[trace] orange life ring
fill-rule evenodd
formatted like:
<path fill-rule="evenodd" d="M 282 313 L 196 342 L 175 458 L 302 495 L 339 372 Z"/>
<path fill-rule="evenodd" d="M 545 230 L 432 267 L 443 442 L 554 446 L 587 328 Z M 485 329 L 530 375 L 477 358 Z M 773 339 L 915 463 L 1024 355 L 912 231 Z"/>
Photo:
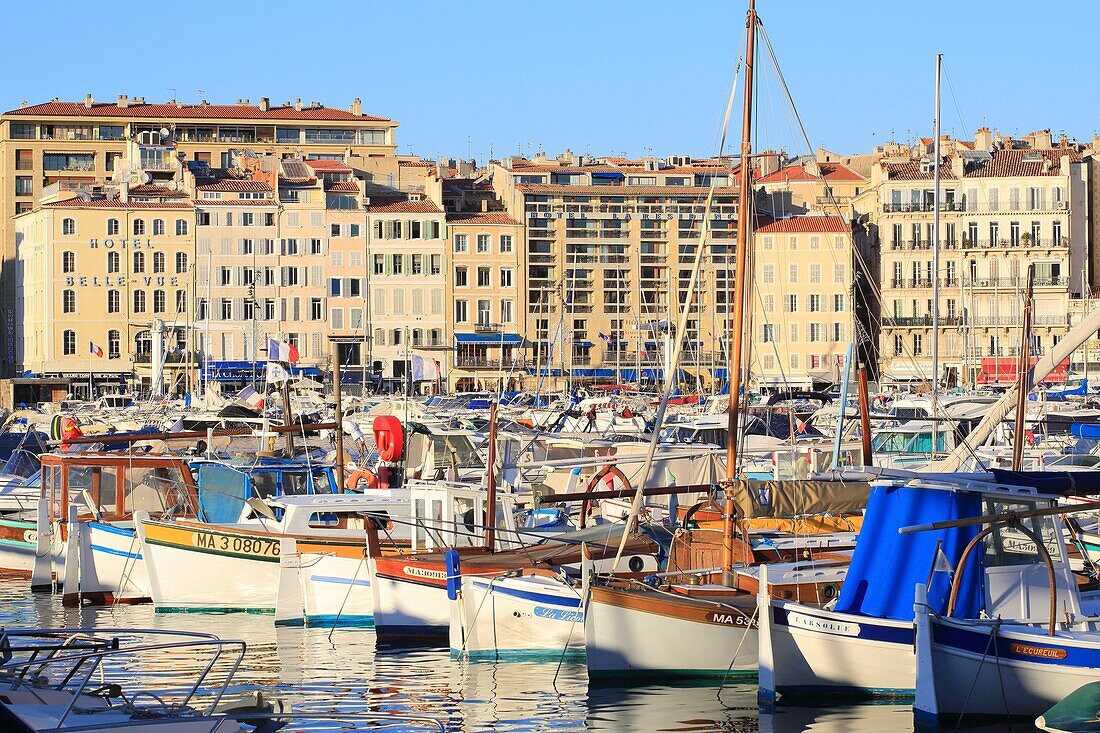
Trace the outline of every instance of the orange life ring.
<path fill-rule="evenodd" d="M 404 431 L 400 420 L 394 416 L 385 415 L 376 417 L 373 424 L 373 430 L 377 446 L 381 459 L 387 462 L 393 462 L 399 460 L 402 456 L 404 440 Z"/>
<path fill-rule="evenodd" d="M 1031 430 L 1025 430 L 1024 436 L 1028 443 L 1030 445 L 1034 446 L 1036 443 L 1036 438 L 1035 433 Z"/>
<path fill-rule="evenodd" d="M 345 489 L 352 491 L 358 490 L 361 482 L 365 482 L 368 489 L 378 488 L 379 483 L 378 478 L 370 469 L 362 468 L 353 472 L 347 480 Z"/>

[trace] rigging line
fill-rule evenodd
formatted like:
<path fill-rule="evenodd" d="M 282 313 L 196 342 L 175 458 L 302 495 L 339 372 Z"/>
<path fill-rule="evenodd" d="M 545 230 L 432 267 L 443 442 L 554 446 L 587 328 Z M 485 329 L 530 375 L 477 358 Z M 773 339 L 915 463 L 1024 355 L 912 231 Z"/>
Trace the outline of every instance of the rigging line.
<path fill-rule="evenodd" d="M 948 88 L 954 104 L 959 120 L 961 126 L 964 131 L 972 129 L 966 123 L 953 86 L 950 75 L 948 72 L 946 63 L 941 60 L 941 69 L 946 80 Z"/>

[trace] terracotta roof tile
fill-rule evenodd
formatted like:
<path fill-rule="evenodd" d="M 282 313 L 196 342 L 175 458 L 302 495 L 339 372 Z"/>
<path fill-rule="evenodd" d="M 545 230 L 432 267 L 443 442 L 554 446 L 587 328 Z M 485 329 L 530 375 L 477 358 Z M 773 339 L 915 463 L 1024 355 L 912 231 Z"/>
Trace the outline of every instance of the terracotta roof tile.
<path fill-rule="evenodd" d="M 308 160 L 302 161 L 314 171 L 330 173 L 351 173 L 352 169 L 345 163 L 341 161 L 320 159 L 318 160 Z"/>
<path fill-rule="evenodd" d="M 831 216 L 798 216 L 776 220 L 761 219 L 754 233 L 807 233 L 824 232 L 847 233 L 851 231 L 850 225 L 839 217 Z"/>
<path fill-rule="evenodd" d="M 405 167 L 423 167 L 427 168 L 434 167 L 433 163 L 422 161 L 410 161 L 402 160 L 398 162 L 398 166 Z"/>
<path fill-rule="evenodd" d="M 374 121 L 389 122 L 387 118 L 368 115 L 359 116 L 347 111 L 328 107 L 305 107 L 297 111 L 294 106 L 271 106 L 264 112 L 256 105 L 217 105 L 205 103 L 176 105 L 172 104 L 130 104 L 124 108 L 113 102 L 93 103 L 90 108 L 82 102 L 51 101 L 8 111 L 4 115 L 16 116 L 108 117 L 171 119 L 295 120 L 310 121 Z"/>
<path fill-rule="evenodd" d="M 384 202 L 373 202 L 366 210 L 372 213 L 443 213 L 432 201 L 425 199 L 416 201 L 408 200 L 400 200 Z"/>
<path fill-rule="evenodd" d="M 273 199 L 202 199 L 195 202 L 196 206 L 202 208 L 210 206 L 275 206 L 278 202 Z"/>
<path fill-rule="evenodd" d="M 772 183 L 818 181 L 819 177 L 810 173 L 806 166 L 797 164 L 787 166 L 757 180 L 756 182 L 764 184 Z M 861 181 L 866 179 L 847 166 L 839 163 L 820 163 L 821 178 L 827 181 Z"/>
<path fill-rule="evenodd" d="M 448 223 L 457 224 L 475 224 L 498 225 L 519 225 L 519 222 L 514 219 L 504 212 L 475 212 L 473 213 L 449 213 L 447 216 Z"/>
<path fill-rule="evenodd" d="M 201 191 L 222 192 L 269 192 L 272 190 L 269 184 L 265 182 L 243 179 L 223 179 L 212 182 L 198 184 L 197 188 Z"/>
<path fill-rule="evenodd" d="M 117 199 L 96 199 L 86 200 L 76 197 L 62 201 L 43 204 L 43 208 L 96 208 L 119 209 L 190 209 L 194 208 L 193 204 L 181 202 L 136 202 L 132 201 L 124 202 Z"/>
<path fill-rule="evenodd" d="M 888 178 L 892 180 L 932 180 L 934 176 L 931 166 L 926 170 L 922 170 L 922 162 L 918 160 L 912 160 L 899 163 L 885 163 L 884 168 Z M 942 180 L 952 180 L 956 178 L 946 157 L 940 165 L 940 175 Z"/>
<path fill-rule="evenodd" d="M 337 181 L 330 184 L 326 189 L 327 191 L 334 192 L 340 192 L 357 193 L 360 191 L 357 183 L 353 181 Z"/>
<path fill-rule="evenodd" d="M 1064 175 L 1060 168 L 1060 160 L 1063 155 L 1069 156 L 1071 162 L 1080 162 L 1080 154 L 1068 149 L 1055 148 L 1050 150 L 1009 149 L 993 150 L 989 160 L 971 161 L 967 166 L 965 177 L 1004 177 L 1027 176 L 1051 176 Z"/>
<path fill-rule="evenodd" d="M 577 195 L 631 196 L 646 195 L 658 195 L 705 196 L 710 189 L 704 186 L 661 186 L 633 185 L 617 186 L 599 185 L 593 186 L 558 184 L 519 184 L 516 189 L 526 193 L 537 193 Z M 715 194 L 724 196 L 737 195 L 736 187 L 718 187 Z"/>

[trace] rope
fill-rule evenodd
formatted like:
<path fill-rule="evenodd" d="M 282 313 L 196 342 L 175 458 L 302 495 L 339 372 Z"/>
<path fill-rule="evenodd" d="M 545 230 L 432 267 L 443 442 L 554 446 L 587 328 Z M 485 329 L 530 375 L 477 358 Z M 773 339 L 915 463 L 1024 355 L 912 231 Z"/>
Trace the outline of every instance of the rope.
<path fill-rule="evenodd" d="M 1008 712 L 1008 707 L 1005 695 L 1003 680 L 1000 673 L 999 655 L 995 643 L 997 632 L 1001 623 L 999 615 L 991 627 L 988 641 L 963 704 L 954 728 L 955 732 L 959 730 L 966 710 L 991 647 L 993 648 L 1000 682 L 1002 701 L 1006 716 Z"/>

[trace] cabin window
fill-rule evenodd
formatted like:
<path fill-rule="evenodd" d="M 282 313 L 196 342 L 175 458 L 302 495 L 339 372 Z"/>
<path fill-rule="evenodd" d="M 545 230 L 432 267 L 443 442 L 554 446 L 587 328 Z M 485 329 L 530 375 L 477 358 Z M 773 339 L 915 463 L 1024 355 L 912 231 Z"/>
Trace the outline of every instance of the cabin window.
<path fill-rule="evenodd" d="M 310 493 L 308 485 L 309 483 L 307 474 L 303 472 L 284 472 L 282 476 L 282 493 L 287 496 L 294 495 L 304 495 Z"/>
<path fill-rule="evenodd" d="M 174 514 L 181 512 L 189 503 L 186 489 L 178 470 L 166 467 L 137 467 L 128 469 L 126 473 L 124 500 L 127 512 L 143 511 L 158 512 L 173 510 Z"/>
<path fill-rule="evenodd" d="M 277 481 L 276 476 L 273 472 L 267 471 L 257 471 L 252 474 L 253 493 L 257 497 L 262 499 L 274 497 L 277 493 Z"/>
<path fill-rule="evenodd" d="M 1042 565 L 1044 561 L 1038 552 L 1034 542 L 1017 529 L 1009 527 L 1000 527 L 985 540 L 984 567 L 995 567 L 1025 565 Z M 1057 563 L 1062 560 L 1056 536 L 1057 529 L 1052 517 L 1031 517 L 1020 521 L 1033 533 L 1041 537 L 1053 562 Z M 985 514 L 1031 511 L 1041 507 L 1031 503 L 1021 503 L 986 500 Z"/>

